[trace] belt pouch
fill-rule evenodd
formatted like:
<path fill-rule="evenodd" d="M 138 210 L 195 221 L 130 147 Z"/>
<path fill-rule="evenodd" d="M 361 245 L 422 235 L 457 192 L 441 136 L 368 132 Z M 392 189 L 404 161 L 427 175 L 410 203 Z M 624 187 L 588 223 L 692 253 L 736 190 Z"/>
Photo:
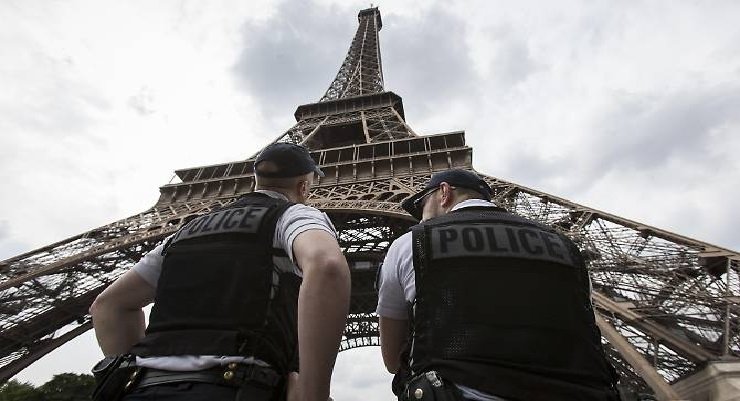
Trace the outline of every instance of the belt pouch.
<path fill-rule="evenodd" d="M 93 367 L 92 372 L 96 382 L 96 386 L 91 397 L 93 401 L 119 401 L 124 395 L 127 390 L 131 388 L 137 377 L 138 369 L 135 365 L 135 356 L 127 354 L 104 358 Z"/>
<path fill-rule="evenodd" d="M 441 378 L 437 372 L 433 371 L 429 371 L 416 376 L 409 380 L 406 386 L 402 399 L 405 401 L 463 401 L 461 393 L 454 384 Z"/>

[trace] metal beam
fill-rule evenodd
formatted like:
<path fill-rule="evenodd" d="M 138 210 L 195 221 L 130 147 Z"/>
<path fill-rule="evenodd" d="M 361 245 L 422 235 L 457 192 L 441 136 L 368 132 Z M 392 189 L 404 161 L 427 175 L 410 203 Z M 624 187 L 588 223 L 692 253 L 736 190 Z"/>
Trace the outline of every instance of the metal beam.
<path fill-rule="evenodd" d="M 92 328 L 92 322 L 88 321 L 58 337 L 48 340 L 44 340 L 38 344 L 35 344 L 29 347 L 29 353 L 22 358 L 17 359 L 0 369 L 0 383 L 4 383 L 18 373 L 50 352 L 72 339 Z"/>
<path fill-rule="evenodd" d="M 627 322 L 645 331 L 651 335 L 660 339 L 664 344 L 677 351 L 696 362 L 704 362 L 716 358 L 712 353 L 694 344 L 680 338 L 662 326 L 658 324 L 651 322 L 647 317 L 625 307 L 619 303 L 598 292 L 594 291 L 592 297 L 595 305 L 618 315 Z"/>
<path fill-rule="evenodd" d="M 605 320 L 601 314 L 597 312 L 595 316 L 597 325 L 600 329 L 602 334 L 609 342 L 631 366 L 635 371 L 650 387 L 655 393 L 659 400 L 680 400 L 678 395 L 648 361 L 644 358 L 642 354 L 637 350 L 612 326 Z"/>

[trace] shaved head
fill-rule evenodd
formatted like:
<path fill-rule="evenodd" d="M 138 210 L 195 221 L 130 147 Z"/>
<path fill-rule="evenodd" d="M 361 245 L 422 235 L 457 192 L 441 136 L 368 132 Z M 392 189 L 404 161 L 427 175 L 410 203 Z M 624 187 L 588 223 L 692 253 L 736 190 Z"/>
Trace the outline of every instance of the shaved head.
<path fill-rule="evenodd" d="M 274 163 L 270 161 L 262 161 L 255 169 L 256 190 L 269 190 L 281 193 L 294 202 L 301 203 L 305 203 L 308 196 L 309 190 L 314 178 L 314 172 L 310 172 L 299 176 L 283 178 L 269 177 L 260 176 L 263 174 L 269 175 L 278 170 L 278 166 Z"/>

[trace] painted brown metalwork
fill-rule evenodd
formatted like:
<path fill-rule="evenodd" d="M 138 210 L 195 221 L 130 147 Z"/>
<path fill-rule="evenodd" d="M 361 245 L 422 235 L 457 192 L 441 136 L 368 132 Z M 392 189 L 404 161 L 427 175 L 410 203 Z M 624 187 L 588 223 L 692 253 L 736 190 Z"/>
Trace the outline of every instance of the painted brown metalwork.
<path fill-rule="evenodd" d="M 740 253 L 622 218 L 490 176 L 485 176 L 495 192 L 495 202 L 516 213 L 555 227 L 577 242 L 588 261 L 593 283 L 594 302 L 609 355 L 622 376 L 623 385 L 637 391 L 667 394 L 666 384 L 697 371 L 709 361 L 740 359 Z M 466 145 L 463 131 L 419 137 L 406 123 L 400 96 L 384 90 L 378 36 L 382 24 L 377 7 L 360 11 L 358 30 L 337 76 L 319 102 L 298 107 L 295 113 L 297 123 L 274 140 L 305 144 L 326 174 L 311 191 L 310 203 L 328 213 L 338 229 L 340 242 L 353 272 L 351 312 L 341 350 L 378 344 L 375 276 L 388 245 L 414 223 L 399 207 L 400 201 L 421 188 L 433 172 L 454 167 L 472 169 L 472 149 Z M 91 326 L 87 308 L 96 295 L 166 236 L 192 217 L 227 203 L 253 189 L 253 155 L 250 159 L 175 171 L 178 181 L 161 187 L 159 201 L 147 211 L 39 249 L 0 262 L 0 380 L 5 380 L 53 349 Z"/>

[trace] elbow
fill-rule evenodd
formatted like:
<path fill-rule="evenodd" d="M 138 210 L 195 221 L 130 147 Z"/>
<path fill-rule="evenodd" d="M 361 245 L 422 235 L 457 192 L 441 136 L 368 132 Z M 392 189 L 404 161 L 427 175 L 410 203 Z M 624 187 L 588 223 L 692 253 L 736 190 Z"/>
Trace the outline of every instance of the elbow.
<path fill-rule="evenodd" d="M 351 278 L 349 268 L 345 258 L 342 255 L 338 258 L 327 260 L 323 267 L 321 280 L 332 286 L 338 296 L 346 299 L 348 304 L 351 290 Z"/>
<path fill-rule="evenodd" d="M 381 333 L 381 342 L 380 346 L 381 350 L 381 354 L 385 367 L 389 373 L 393 374 L 397 373 L 400 366 L 400 351 L 396 347 L 392 347 L 387 343 L 388 339 L 386 336 L 384 339 L 384 333 L 381 326 L 380 335 Z"/>
<path fill-rule="evenodd" d="M 350 274 L 348 264 L 344 256 L 340 254 L 338 257 L 331 258 L 327 262 L 327 268 L 326 270 L 327 274 L 336 277 L 337 279 L 349 282 L 350 278 Z"/>
<path fill-rule="evenodd" d="M 315 276 L 323 281 L 324 280 L 332 282 L 345 282 L 348 284 L 350 281 L 350 274 L 348 265 L 343 255 L 339 254 L 338 256 L 327 257 L 320 260 L 315 260 L 313 264 L 313 268 L 304 269 L 304 272 L 311 276 Z"/>
<path fill-rule="evenodd" d="M 95 299 L 89 308 L 89 313 L 95 321 L 96 316 L 100 316 L 107 307 L 108 301 L 103 293 L 100 293 Z"/>
<path fill-rule="evenodd" d="M 114 315 L 114 314 L 126 311 L 126 308 L 121 304 L 121 300 L 107 291 L 102 291 L 95 299 L 89 308 L 89 312 L 94 320 L 101 317 Z"/>
<path fill-rule="evenodd" d="M 392 374 L 396 374 L 399 368 L 400 362 L 398 359 L 398 355 L 393 358 L 389 357 L 390 356 L 386 352 L 382 352 L 383 361 L 386 368 L 388 372 Z"/>
<path fill-rule="evenodd" d="M 391 366 L 390 364 L 386 363 L 385 366 L 387 370 L 390 374 L 396 374 L 398 370 L 398 366 Z"/>

